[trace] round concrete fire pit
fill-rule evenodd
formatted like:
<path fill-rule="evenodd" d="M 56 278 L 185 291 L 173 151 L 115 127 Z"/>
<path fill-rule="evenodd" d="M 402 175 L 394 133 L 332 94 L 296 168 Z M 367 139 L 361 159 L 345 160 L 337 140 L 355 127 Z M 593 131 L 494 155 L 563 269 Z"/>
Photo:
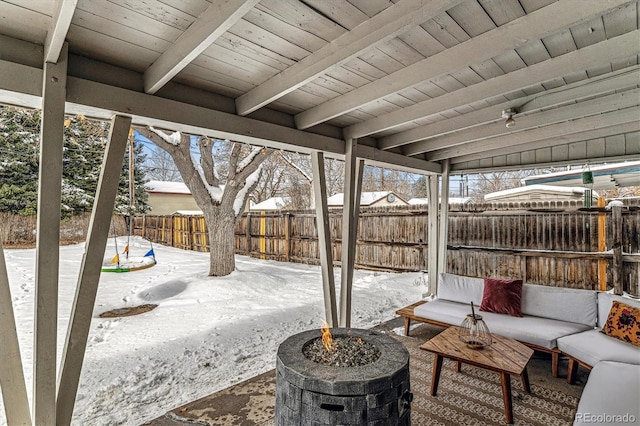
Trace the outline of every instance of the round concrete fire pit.
<path fill-rule="evenodd" d="M 303 355 L 303 347 L 322 336 L 321 330 L 310 330 L 290 337 L 281 344 L 277 352 L 276 411 L 276 425 L 283 426 L 319 424 L 362 425 L 410 425 L 410 405 L 411 399 L 409 377 L 409 353 L 401 343 L 389 336 L 368 329 L 330 329 L 334 337 L 347 336 L 358 338 L 376 347 L 381 353 L 377 360 L 366 365 L 349 367 L 333 366 L 312 361 Z"/>

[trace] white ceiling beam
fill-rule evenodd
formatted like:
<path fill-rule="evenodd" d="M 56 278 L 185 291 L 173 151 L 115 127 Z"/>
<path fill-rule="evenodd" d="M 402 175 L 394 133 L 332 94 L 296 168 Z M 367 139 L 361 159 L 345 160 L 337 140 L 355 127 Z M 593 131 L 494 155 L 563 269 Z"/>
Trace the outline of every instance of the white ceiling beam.
<path fill-rule="evenodd" d="M 517 90 L 572 73 L 577 70 L 590 68 L 597 64 L 608 63 L 617 59 L 629 57 L 638 53 L 638 40 L 640 36 L 640 31 L 636 30 L 629 33 L 532 65 L 528 67 L 475 84 L 416 104 L 345 128 L 344 135 L 357 135 L 361 137 L 393 128 L 412 121 L 459 107 L 488 98 L 507 94 Z"/>
<path fill-rule="evenodd" d="M 599 76 L 588 80 L 584 80 L 526 97 L 512 100 L 451 118 L 442 120 L 378 139 L 378 147 L 383 150 L 405 145 L 488 123 L 503 120 L 500 115 L 502 110 L 515 107 L 519 114 L 529 113 L 570 102 L 593 97 L 618 90 L 637 86 L 639 82 L 638 72 L 640 67 L 634 66 L 603 76 Z"/>
<path fill-rule="evenodd" d="M 77 4 L 78 0 L 56 0 L 53 6 L 53 13 L 51 25 L 47 34 L 45 42 L 44 57 L 44 61 L 48 63 L 57 63 L 73 17 Z"/>
<path fill-rule="evenodd" d="M 636 88 L 622 92 L 599 97 L 585 101 L 547 110 L 533 114 L 521 116 L 513 116 L 516 121 L 515 127 L 511 128 L 506 127 L 503 120 L 459 131 L 412 144 L 404 147 L 403 154 L 410 156 L 469 143 L 498 136 L 510 134 L 516 136 L 523 131 L 566 121 L 626 108 L 640 104 L 640 89 Z"/>
<path fill-rule="evenodd" d="M 514 154 L 563 145 L 602 138 L 615 134 L 622 134 L 640 131 L 640 119 L 619 125 L 600 128 L 595 130 L 592 130 L 559 136 L 535 141 L 528 143 L 524 152 L 521 145 L 506 146 L 501 148 L 485 151 L 480 153 L 472 154 L 456 157 L 451 159 L 451 164 L 457 164 L 474 161 L 483 160 L 489 158 Z"/>
<path fill-rule="evenodd" d="M 238 115 L 246 115 L 310 82 L 317 77 L 330 71 L 353 59 L 365 51 L 390 40 L 405 31 L 431 19 L 445 12 L 449 9 L 462 2 L 462 0 L 403 0 L 393 5 L 334 40 L 315 52 L 236 99 L 236 107 Z"/>
<path fill-rule="evenodd" d="M 256 5 L 260 0 L 215 0 L 188 28 L 144 73 L 144 83 L 145 93 L 154 94 L 198 56 Z"/>
<path fill-rule="evenodd" d="M 543 139 L 556 138 L 575 133 L 623 124 L 639 120 L 640 108 L 636 106 L 625 109 L 587 117 L 543 127 L 532 130 L 497 136 L 492 138 L 435 151 L 427 156 L 428 160 L 435 161 L 477 153 L 510 146 L 522 146 Z M 529 149 L 526 147 L 522 147 L 521 152 Z"/>
<path fill-rule="evenodd" d="M 310 153 L 313 149 L 340 155 L 344 154 L 344 142 L 340 139 L 302 131 L 279 125 L 172 100 L 75 77 L 68 77 L 66 113 L 81 113 L 87 116 L 106 119 L 116 114 L 132 115 L 134 125 L 151 125 L 157 127 L 248 143 L 286 149 L 297 146 L 301 152 Z M 6 92 L 16 105 L 28 106 L 42 95 L 42 69 L 0 60 L 0 99 L 4 101 Z"/>
<path fill-rule="evenodd" d="M 556 2 L 453 47 L 351 91 L 296 115 L 296 126 L 300 129 L 304 129 L 347 113 L 367 104 L 423 82 L 462 68 L 491 58 L 504 52 L 526 44 L 532 40 L 537 40 L 565 28 L 585 21 L 623 4 L 629 2 L 622 0 L 604 2 L 597 0 L 567 0 L 560 2 Z"/>
<path fill-rule="evenodd" d="M 68 77 L 66 113 L 81 113 L 87 116 L 106 119 L 116 114 L 132 115 L 134 125 L 151 126 L 196 134 L 305 153 L 321 151 L 334 158 L 340 158 L 344 156 L 345 145 L 343 140 L 291 128 L 275 124 L 201 107 L 74 77 Z M 0 101 L 9 98 L 15 100 L 14 105 L 31 106 L 42 94 L 42 69 L 0 60 Z M 358 156 L 373 165 L 384 165 L 389 168 L 420 173 L 440 173 L 440 164 L 379 150 L 368 146 L 358 145 Z"/>
<path fill-rule="evenodd" d="M 391 168 L 412 173 L 429 174 L 442 174 L 442 168 L 441 164 L 395 153 L 387 151 L 383 151 L 369 146 L 357 145 L 357 157 L 364 159 L 367 165 Z M 391 165 L 394 167 L 389 167 Z"/>

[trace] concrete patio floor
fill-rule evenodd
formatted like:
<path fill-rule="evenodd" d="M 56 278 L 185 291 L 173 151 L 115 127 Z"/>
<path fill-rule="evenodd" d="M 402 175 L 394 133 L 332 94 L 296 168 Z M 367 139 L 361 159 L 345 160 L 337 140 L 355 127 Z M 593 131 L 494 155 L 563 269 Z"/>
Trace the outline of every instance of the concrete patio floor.
<path fill-rule="evenodd" d="M 263 374 L 177 408 L 145 424 L 151 426 L 203 425 L 266 426 L 274 425 L 275 395 L 275 369 Z M 550 355 L 536 352 L 528 365 L 529 376 L 532 388 L 536 385 L 571 398 L 580 398 L 589 372 L 582 368 L 579 369 L 575 385 L 570 385 L 566 382 L 567 358 L 561 358 L 558 378 L 551 377 Z M 400 338 L 405 346 L 421 344 L 442 331 L 441 327 L 423 324 L 410 331 L 412 339 Z M 403 326 L 403 319 L 399 317 L 375 327 L 379 331 L 393 333 L 393 329 Z M 430 375 L 432 364 L 419 365 Z M 415 418 L 411 419 L 413 425 L 429 424 Z M 455 425 L 460 423 L 455 421 L 443 423 Z M 412 372 L 412 386 L 414 377 Z"/>

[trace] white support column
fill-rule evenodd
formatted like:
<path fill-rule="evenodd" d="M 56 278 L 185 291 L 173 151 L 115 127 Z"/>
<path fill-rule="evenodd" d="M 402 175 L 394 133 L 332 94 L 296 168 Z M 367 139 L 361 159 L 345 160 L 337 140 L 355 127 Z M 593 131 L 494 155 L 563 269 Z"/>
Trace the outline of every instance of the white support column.
<path fill-rule="evenodd" d="M 108 143 L 103 161 L 95 199 L 93 207 L 82 261 L 62 359 L 57 401 L 56 426 L 69 425 L 72 417 L 89 331 L 101 270 L 106 244 L 122 166 L 124 154 L 132 118 L 123 116 L 116 116 L 112 120 Z"/>
<path fill-rule="evenodd" d="M 32 419 L 35 425 L 55 425 L 56 372 L 59 253 L 59 234 L 60 226 L 63 138 L 68 56 L 68 47 L 65 42 L 57 64 L 44 62 L 41 127 L 40 132 L 40 155 L 37 218 L 35 281 L 35 295 L 34 322 Z"/>
<path fill-rule="evenodd" d="M 336 327 L 338 323 L 335 283 L 333 265 L 332 248 L 329 221 L 327 202 L 326 179 L 324 167 L 324 157 L 321 152 L 316 151 L 311 154 L 312 161 L 313 191 L 315 201 L 316 221 L 318 235 L 322 277 L 326 321 L 331 328 Z"/>
<path fill-rule="evenodd" d="M 363 173 L 365 162 L 362 158 L 356 161 L 355 178 L 355 187 L 351 223 L 354 225 L 350 227 L 350 245 L 353 249 L 353 254 L 350 258 L 348 270 L 349 282 L 352 283 L 355 266 L 355 255 L 357 244 L 359 217 L 360 202 L 361 198 Z"/>
<path fill-rule="evenodd" d="M 8 277 L 2 244 L 0 240 L 0 335 L 3 339 L 0 348 L 0 384 L 6 417 L 6 424 L 11 425 L 31 425 L 31 421 L 21 355 L 19 345 Z"/>
<path fill-rule="evenodd" d="M 439 241 L 438 210 L 439 201 L 438 180 L 438 175 L 428 175 L 427 180 L 428 184 L 427 188 L 428 192 L 428 258 L 427 262 L 429 294 L 433 295 L 437 294 L 438 264 L 438 245 Z"/>
<path fill-rule="evenodd" d="M 447 254 L 448 232 L 449 195 L 450 175 L 450 160 L 447 159 L 442 162 L 442 176 L 439 217 L 440 224 L 439 222 L 438 263 L 438 271 L 439 273 L 447 271 Z"/>
<path fill-rule="evenodd" d="M 339 321 L 340 327 L 350 327 L 351 319 L 351 296 L 354 262 L 356 248 L 357 228 L 363 161 L 357 162 L 357 139 L 346 139 L 345 160 L 345 175 L 343 205 L 342 240 L 341 249 L 341 282 L 340 313 Z"/>

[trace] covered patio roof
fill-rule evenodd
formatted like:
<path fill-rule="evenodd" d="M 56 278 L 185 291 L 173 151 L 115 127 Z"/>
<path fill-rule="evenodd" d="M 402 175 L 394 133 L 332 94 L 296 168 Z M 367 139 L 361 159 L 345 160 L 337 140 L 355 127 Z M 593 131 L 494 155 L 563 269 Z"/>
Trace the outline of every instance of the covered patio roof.
<path fill-rule="evenodd" d="M 149 0 L 144 2 L 116 0 L 5 0 L 0 2 L 0 102 L 40 108 L 43 62 L 58 63 L 65 40 L 68 44 L 67 112 L 107 118 L 116 113 L 131 115 L 134 124 L 154 126 L 306 152 L 318 149 L 338 158 L 346 153 L 344 139 L 358 138 L 358 157 L 373 163 L 384 163 L 427 173 L 440 172 L 442 160 L 450 159 L 451 169 L 459 172 L 624 158 L 640 155 L 638 54 L 640 50 L 637 1 L 470 0 L 398 1 L 253 0 L 226 2 L 203 0 Z M 512 108 L 516 125 L 506 129 L 502 111 Z"/>
<path fill-rule="evenodd" d="M 323 156 L 345 159 L 340 326 L 350 325 L 351 287 L 362 170 L 365 163 L 427 174 L 431 212 L 444 205 L 443 215 L 429 215 L 429 277 L 433 290 L 437 272 L 445 266 L 446 220 L 449 172 L 459 173 L 640 158 L 639 2 L 624 0 L 240 0 L 0 0 L 0 103 L 42 109 L 36 286 L 33 407 L 30 414 L 13 321 L 0 322 L 3 339 L 0 378 L 9 424 L 70 424 L 119 171 L 130 125 L 150 126 L 313 154 L 315 200 L 326 200 Z M 113 120 L 72 315 L 59 374 L 56 366 L 58 247 L 62 131 L 65 113 Z M 316 204 L 327 317 L 335 325 L 337 318 L 326 201 Z M 6 273 L 0 271 L 0 316 L 14 320 Z"/>

